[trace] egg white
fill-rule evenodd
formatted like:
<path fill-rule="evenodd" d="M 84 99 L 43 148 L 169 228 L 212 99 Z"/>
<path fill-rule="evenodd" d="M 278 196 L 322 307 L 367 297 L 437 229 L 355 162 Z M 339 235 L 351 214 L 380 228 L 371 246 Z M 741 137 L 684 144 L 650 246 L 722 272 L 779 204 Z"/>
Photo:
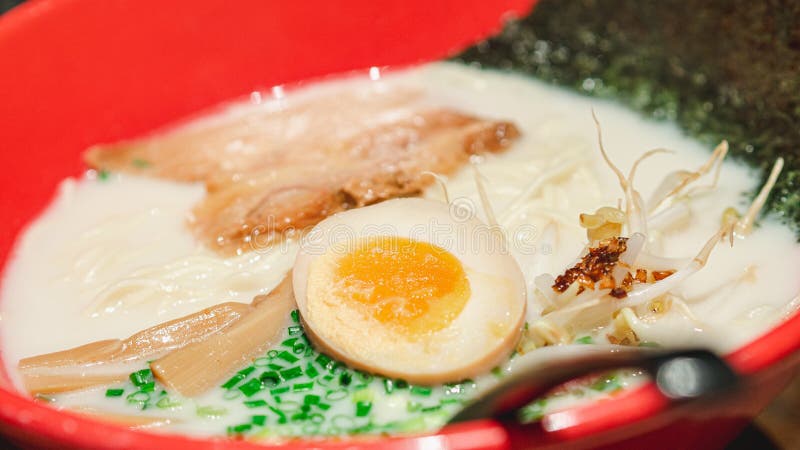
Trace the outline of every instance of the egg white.
<path fill-rule="evenodd" d="M 465 214 L 464 210 L 455 211 L 446 203 L 425 199 L 410 198 L 391 200 L 374 205 L 337 214 L 319 223 L 304 239 L 293 269 L 293 284 L 299 310 L 309 336 L 321 350 L 357 368 L 386 376 L 403 378 L 411 382 L 428 384 L 463 379 L 486 372 L 507 358 L 518 340 L 524 323 L 526 304 L 526 288 L 523 274 L 513 257 L 508 253 L 501 235 L 475 218 Z M 446 328 L 412 339 L 343 304 L 331 304 L 315 292 L 323 293 L 328 286 L 313 278 L 313 274 L 329 271 L 328 265 L 346 251 L 347 245 L 361 239 L 376 236 L 395 236 L 430 243 L 445 249 L 461 262 L 470 285 L 471 294 L 460 314 Z"/>

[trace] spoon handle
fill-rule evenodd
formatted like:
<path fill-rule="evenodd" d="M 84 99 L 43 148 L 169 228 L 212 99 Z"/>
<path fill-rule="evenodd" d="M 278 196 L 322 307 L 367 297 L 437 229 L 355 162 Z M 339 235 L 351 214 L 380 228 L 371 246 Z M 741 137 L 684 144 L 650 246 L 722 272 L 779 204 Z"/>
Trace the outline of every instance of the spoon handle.
<path fill-rule="evenodd" d="M 614 369 L 629 368 L 641 369 L 649 373 L 662 393 L 674 401 L 685 401 L 716 394 L 736 386 L 739 380 L 736 374 L 725 361 L 710 351 L 697 349 L 691 350 L 663 351 L 638 348 L 611 348 L 604 346 L 593 349 L 584 347 L 579 351 L 553 353 L 553 357 L 535 361 L 516 368 L 509 376 L 466 407 L 451 419 L 451 423 L 490 417 L 501 417 L 506 416 L 534 400 L 549 390 L 567 381 L 601 371 Z"/>

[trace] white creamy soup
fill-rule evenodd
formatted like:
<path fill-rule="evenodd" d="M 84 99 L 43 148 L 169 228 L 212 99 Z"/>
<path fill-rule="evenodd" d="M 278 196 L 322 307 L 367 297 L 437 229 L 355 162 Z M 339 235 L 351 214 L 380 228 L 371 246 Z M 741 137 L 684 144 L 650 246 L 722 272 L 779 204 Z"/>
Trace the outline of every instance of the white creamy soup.
<path fill-rule="evenodd" d="M 204 435 L 230 434 L 260 437 L 418 431 L 438 427 L 481 390 L 493 384 L 539 346 L 566 343 L 615 343 L 630 335 L 629 345 L 700 346 L 725 354 L 753 340 L 795 312 L 800 284 L 795 272 L 800 263 L 800 249 L 792 232 L 771 218 L 762 218 L 750 234 L 715 244 L 705 267 L 676 285 L 660 303 L 633 306 L 625 313 L 606 311 L 590 320 L 567 312 L 550 315 L 558 295 L 542 287 L 542 274 L 558 277 L 579 261 L 589 241 L 579 215 L 625 204 L 624 192 L 599 152 L 591 108 L 598 116 L 609 157 L 625 173 L 646 150 L 667 148 L 640 163 L 633 183 L 644 199 L 650 199 L 667 173 L 694 170 L 708 162 L 711 150 L 682 135 L 672 124 L 647 121 L 613 103 L 585 98 L 527 78 L 442 62 L 387 75 L 327 81 L 286 92 L 278 88 L 187 126 L 208 128 L 222 117 L 246 117 L 253 112 L 280 110 L 288 105 L 345 90 L 364 96 L 407 90 L 422 92 L 423 104 L 515 123 L 521 134 L 506 151 L 469 158 L 481 179 L 491 210 L 489 215 L 476 187 L 476 171 L 469 165 L 442 179 L 450 202 L 476 214 L 476 220 L 499 223 L 509 237 L 510 253 L 525 278 L 525 328 L 514 358 L 488 373 L 454 378 L 450 384 L 427 386 L 369 374 L 334 363 L 313 349 L 299 321 L 291 321 L 269 352 L 239 367 L 201 396 L 179 395 L 144 373 L 141 379 L 40 396 L 56 406 L 109 415 L 130 424 Z M 17 365 L 21 359 L 106 339 L 123 339 L 141 330 L 225 302 L 249 303 L 255 296 L 269 293 L 294 265 L 299 246 L 298 236 L 252 251 L 222 255 L 187 228 L 207 190 L 202 183 L 163 180 L 113 171 L 89 171 L 84 178 L 64 180 L 50 206 L 21 236 L 4 275 L 0 310 L 4 363 L 21 390 L 27 389 Z M 666 281 L 697 255 L 733 207 L 743 216 L 758 185 L 754 172 L 739 164 L 724 162 L 715 185 L 713 168 L 696 181 L 695 187 L 667 213 L 649 220 L 646 248 L 671 267 L 651 267 L 665 272 Z M 584 389 L 584 398 L 602 397 L 643 381 L 642 374 L 623 372 L 608 375 Z M 571 404 L 562 397 L 535 405 L 533 416 Z M 426 186 L 423 196 L 445 202 L 445 193 L 439 183 Z M 134 361 L 126 371 L 146 370 L 147 362 Z M 304 126 L 296 121 L 286 126 L 287 135 Z M 392 223 L 392 217 L 374 216 L 374 224 Z M 139 416 L 153 420 L 130 421 Z"/>

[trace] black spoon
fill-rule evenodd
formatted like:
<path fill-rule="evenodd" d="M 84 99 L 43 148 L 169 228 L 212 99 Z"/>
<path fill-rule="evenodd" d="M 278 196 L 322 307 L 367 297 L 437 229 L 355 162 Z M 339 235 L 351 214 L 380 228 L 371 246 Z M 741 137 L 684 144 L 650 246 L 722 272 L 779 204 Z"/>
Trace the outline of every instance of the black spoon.
<path fill-rule="evenodd" d="M 695 399 L 711 397 L 733 389 L 739 384 L 739 378 L 726 362 L 710 351 L 698 349 L 668 351 L 650 348 L 597 345 L 571 345 L 541 348 L 512 368 L 512 372 L 497 385 L 490 389 L 450 419 L 451 423 L 490 417 L 500 418 L 507 417 L 549 390 L 571 379 L 610 369 L 637 368 L 648 372 L 664 395 L 676 402 L 684 402 Z"/>

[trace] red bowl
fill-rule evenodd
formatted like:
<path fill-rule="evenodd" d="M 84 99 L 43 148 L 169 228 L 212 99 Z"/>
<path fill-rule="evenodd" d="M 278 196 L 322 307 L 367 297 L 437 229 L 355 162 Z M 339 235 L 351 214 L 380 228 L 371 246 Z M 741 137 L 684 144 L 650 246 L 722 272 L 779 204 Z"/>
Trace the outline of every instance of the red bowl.
<path fill-rule="evenodd" d="M 0 18 L 0 67 L 4 80 L 0 85 L 0 165 L 4 169 L 0 184 L 0 261 L 6 261 L 19 230 L 48 202 L 59 179 L 82 172 L 81 150 L 94 143 L 132 137 L 217 103 L 269 87 L 333 73 L 363 69 L 373 66 L 399 66 L 442 58 L 498 30 L 504 17 L 528 13 L 533 0 L 458 0 L 383 2 L 368 0 L 301 2 L 250 0 L 227 2 L 220 0 L 32 0 Z M 314 443 L 296 442 L 281 448 L 458 449 L 553 448 L 721 448 L 784 387 L 800 367 L 800 314 L 727 357 L 734 367 L 749 378 L 757 388 L 719 403 L 677 406 L 669 404 L 651 384 L 596 404 L 547 415 L 541 423 L 523 426 L 481 421 L 452 426 L 429 436 Z M 265 448 L 257 444 L 223 439 L 205 440 L 135 431 L 49 408 L 15 391 L 5 374 L 0 373 L 0 432 L 26 447 L 99 449 L 156 448 L 185 449 L 240 449 Z"/>

